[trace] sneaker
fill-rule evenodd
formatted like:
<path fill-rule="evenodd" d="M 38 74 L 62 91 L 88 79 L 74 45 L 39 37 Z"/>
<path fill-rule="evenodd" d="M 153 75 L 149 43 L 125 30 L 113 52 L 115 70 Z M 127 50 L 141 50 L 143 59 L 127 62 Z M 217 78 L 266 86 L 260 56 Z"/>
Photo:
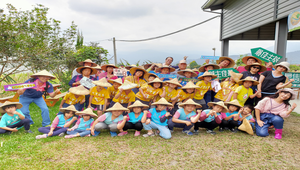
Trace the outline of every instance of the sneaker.
<path fill-rule="evenodd" d="M 219 132 L 223 132 L 224 130 L 221 126 L 219 129 Z"/>
<path fill-rule="evenodd" d="M 37 135 L 36 138 L 37 139 L 47 138 L 47 134 L 42 134 L 44 135 Z"/>
<path fill-rule="evenodd" d="M 114 132 L 110 131 L 111 137 L 114 137 L 118 135 L 116 132 Z"/>
<path fill-rule="evenodd" d="M 215 135 L 217 133 L 212 130 L 207 130 L 206 132 L 210 134 Z"/>
<path fill-rule="evenodd" d="M 35 133 L 30 130 L 25 130 L 25 133 Z"/>
<path fill-rule="evenodd" d="M 155 134 L 154 133 L 148 134 L 149 133 L 145 134 L 144 133 L 143 137 L 155 136 Z"/>
<path fill-rule="evenodd" d="M 234 133 L 237 133 L 237 129 L 235 128 L 231 128 L 230 131 Z"/>
<path fill-rule="evenodd" d="M 119 136 L 123 136 L 128 134 L 128 132 L 126 131 L 122 131 L 124 132 L 121 132 L 117 135 Z"/>
<path fill-rule="evenodd" d="M 195 130 L 193 131 L 195 134 L 199 134 L 199 130 Z"/>
<path fill-rule="evenodd" d="M 191 131 L 187 130 L 186 131 L 182 131 L 182 132 L 187 134 L 188 135 L 193 135 L 193 133 Z"/>
<path fill-rule="evenodd" d="M 139 136 L 140 135 L 140 131 L 135 131 L 134 137 L 135 136 Z"/>
<path fill-rule="evenodd" d="M 60 137 L 64 137 L 65 135 L 65 133 L 63 132 L 58 135 Z"/>

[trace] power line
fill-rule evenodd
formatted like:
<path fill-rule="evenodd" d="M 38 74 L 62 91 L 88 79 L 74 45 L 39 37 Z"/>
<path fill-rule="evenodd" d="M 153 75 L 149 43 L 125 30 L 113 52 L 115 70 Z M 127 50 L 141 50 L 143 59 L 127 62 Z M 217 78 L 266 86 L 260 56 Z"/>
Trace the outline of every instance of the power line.
<path fill-rule="evenodd" d="M 191 26 L 185 28 L 174 32 L 159 36 L 145 39 L 137 40 L 116 40 L 114 41 L 129 42 L 136 42 L 147 41 L 156 39 L 161 38 L 168 36 L 184 31 L 192 28 L 207 22 L 216 18 L 220 17 L 220 15 L 216 15 L 218 16 L 213 17 L 201 22 Z"/>

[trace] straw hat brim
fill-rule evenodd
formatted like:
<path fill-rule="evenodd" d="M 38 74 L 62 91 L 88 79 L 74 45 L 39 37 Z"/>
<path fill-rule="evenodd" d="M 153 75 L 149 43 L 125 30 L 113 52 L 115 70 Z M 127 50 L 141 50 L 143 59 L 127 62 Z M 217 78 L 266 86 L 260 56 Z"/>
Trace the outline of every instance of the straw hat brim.
<path fill-rule="evenodd" d="M 138 85 L 133 83 L 129 84 L 122 84 L 122 85 L 118 87 L 118 89 L 122 88 L 124 90 L 128 90 L 136 88 Z"/>
<path fill-rule="evenodd" d="M 106 112 L 115 111 L 128 111 L 130 110 L 126 108 L 122 106 L 123 107 L 115 107 L 115 104 L 114 106 L 106 110 Z"/>
<path fill-rule="evenodd" d="M 155 78 L 157 78 L 159 77 L 155 74 L 151 73 L 147 73 L 144 75 L 144 79 L 148 82 L 149 82 L 149 76 L 152 76 L 150 75 L 155 76 Z"/>
<path fill-rule="evenodd" d="M 239 81 L 238 80 L 237 84 L 241 85 L 244 83 L 242 82 L 249 81 L 253 82 L 252 86 L 255 86 L 259 84 L 259 82 L 254 80 L 244 79 Z"/>
<path fill-rule="evenodd" d="M 172 80 L 167 80 L 169 81 L 165 81 L 165 83 L 173 84 L 178 86 L 181 87 L 183 86 L 178 82 L 172 82 Z"/>
<path fill-rule="evenodd" d="M 244 75 L 240 73 L 236 73 L 230 70 L 229 73 L 232 79 L 233 79 L 237 84 L 238 80 L 239 82 L 242 77 Z"/>
<path fill-rule="evenodd" d="M 144 77 L 146 73 L 147 75 L 147 71 L 145 69 L 137 67 L 134 67 L 130 69 L 130 71 L 131 75 L 135 75 L 134 74 L 137 70 L 142 71 L 143 71 L 144 75 L 142 76 Z"/>
<path fill-rule="evenodd" d="M 229 111 L 228 110 L 226 106 L 224 104 L 224 106 L 219 104 L 218 102 L 210 102 L 207 104 L 210 108 L 211 107 L 214 105 L 218 105 L 224 108 L 222 110 L 221 112 L 225 113 Z"/>
<path fill-rule="evenodd" d="M 167 102 L 168 101 L 164 98 L 161 98 L 160 100 L 151 104 L 152 105 L 162 105 L 173 106 L 171 103 Z"/>
<path fill-rule="evenodd" d="M 262 61 L 259 59 L 253 56 L 246 56 L 242 58 L 242 62 L 247 65 L 247 60 L 250 58 L 252 58 L 256 60 L 259 64 L 262 64 Z"/>
<path fill-rule="evenodd" d="M 95 113 L 91 112 L 93 113 L 83 112 L 85 111 L 82 111 L 78 112 L 75 114 L 79 116 L 88 115 L 92 117 L 98 117 Z"/>
<path fill-rule="evenodd" d="M 229 105 L 233 105 L 241 108 L 242 107 L 236 99 L 236 102 L 232 101 L 228 102 L 224 102 L 225 106 Z"/>
<path fill-rule="evenodd" d="M 85 69 L 91 69 L 91 71 L 90 75 L 96 74 L 97 72 L 97 70 L 95 68 L 91 67 L 81 66 L 83 67 L 79 67 L 75 70 L 79 73 L 82 74 L 82 71 Z"/>
<path fill-rule="evenodd" d="M 61 108 L 58 110 L 62 112 L 63 113 L 64 113 L 69 110 L 70 111 L 76 112 L 74 113 L 76 114 L 78 112 L 75 108 L 75 106 L 73 109 L 69 107 L 72 105 L 69 106 L 65 108 Z"/>
<path fill-rule="evenodd" d="M 110 83 L 106 82 L 100 82 L 100 80 L 96 80 L 98 81 L 93 81 L 91 82 L 97 86 L 106 87 L 111 87 L 112 85 Z"/>
<path fill-rule="evenodd" d="M 206 77 L 212 77 L 212 79 L 218 78 L 217 77 L 217 75 L 209 74 L 205 75 L 203 74 L 202 76 L 198 77 L 198 79 L 203 80 L 205 76 Z"/>
<path fill-rule="evenodd" d="M 182 89 L 186 89 L 195 88 L 201 88 L 193 83 L 191 84 L 187 83 L 186 85 L 182 87 Z"/>
<path fill-rule="evenodd" d="M 112 64 L 106 64 L 101 66 L 102 70 L 105 70 L 103 71 L 107 72 L 107 67 L 109 67 L 118 68 L 118 67 Z"/>
<path fill-rule="evenodd" d="M 0 113 L 6 113 L 6 112 L 3 108 L 4 106 L 15 105 L 16 105 L 17 110 L 18 109 L 20 109 L 24 106 L 20 103 L 18 102 L 11 102 L 7 101 L 1 105 L 0 108 Z"/>
<path fill-rule="evenodd" d="M 128 109 L 131 109 L 135 107 L 148 108 L 149 108 L 149 106 L 144 104 L 140 102 L 136 102 L 140 100 L 136 100 L 132 105 L 128 106 Z M 138 103 L 138 104 L 137 105 L 137 103 Z"/>
<path fill-rule="evenodd" d="M 84 61 L 78 63 L 78 64 L 83 66 L 85 62 L 86 63 L 91 63 L 93 65 L 90 67 L 96 67 L 97 65 L 97 64 L 90 60 L 86 60 Z"/>
<path fill-rule="evenodd" d="M 231 68 L 235 65 L 235 61 L 232 59 L 228 57 L 222 56 L 224 57 L 220 57 L 218 61 L 217 59 L 217 62 L 215 63 L 220 64 L 220 62 L 222 62 L 224 60 L 229 60 L 230 62 L 228 66 L 226 67 L 222 67 L 225 68 Z"/>
<path fill-rule="evenodd" d="M 39 76 L 43 76 L 50 77 L 51 81 L 52 79 L 56 79 L 57 78 L 48 72 L 49 71 L 44 70 L 42 71 L 41 71 L 30 76 L 30 77 L 34 78 Z"/>
<path fill-rule="evenodd" d="M 163 66 L 161 68 L 160 66 L 157 70 L 158 72 L 162 72 L 160 71 L 164 68 L 169 68 L 170 69 L 170 73 L 175 71 L 175 68 L 167 66 Z"/>
<path fill-rule="evenodd" d="M 180 75 L 184 76 L 185 71 L 186 72 L 188 72 L 192 73 L 192 77 L 194 77 L 198 76 L 198 74 L 192 71 L 188 70 L 184 70 L 176 72 Z"/>
<path fill-rule="evenodd" d="M 195 105 L 197 109 L 198 108 L 201 108 L 202 106 L 201 105 L 194 102 L 195 103 L 189 103 L 186 102 L 179 104 L 179 107 L 183 107 L 187 105 Z"/>
<path fill-rule="evenodd" d="M 121 79 L 121 82 L 115 80 L 119 80 L 117 79 L 109 79 L 108 82 L 112 84 L 115 83 L 121 84 L 122 85 L 123 84 Z"/>
<path fill-rule="evenodd" d="M 149 84 L 156 83 L 156 82 L 159 83 L 166 83 L 162 81 L 158 78 L 156 78 L 152 81 L 147 83 Z"/>
<path fill-rule="evenodd" d="M 251 70 L 249 69 L 253 66 L 260 66 L 260 68 L 259 72 L 263 72 L 267 70 L 267 68 L 266 67 L 262 65 L 257 63 L 258 64 L 253 63 L 253 64 L 245 66 L 245 69 L 249 71 Z"/>
<path fill-rule="evenodd" d="M 88 90 L 85 88 L 81 90 L 82 89 L 78 89 L 78 85 L 77 87 L 73 87 L 69 89 L 69 92 L 74 94 L 77 95 L 88 95 L 90 93 L 89 90 Z"/>
<path fill-rule="evenodd" d="M 255 135 L 254 134 L 252 127 L 247 119 L 244 119 L 242 123 L 238 128 L 238 129 L 246 132 L 251 135 Z"/>
<path fill-rule="evenodd" d="M 214 71 L 216 69 L 220 69 L 220 67 L 218 65 L 214 64 L 207 64 L 203 66 L 202 65 L 199 69 L 199 72 L 205 72 L 205 70 L 206 72 L 205 67 L 212 66 L 213 66 Z"/>

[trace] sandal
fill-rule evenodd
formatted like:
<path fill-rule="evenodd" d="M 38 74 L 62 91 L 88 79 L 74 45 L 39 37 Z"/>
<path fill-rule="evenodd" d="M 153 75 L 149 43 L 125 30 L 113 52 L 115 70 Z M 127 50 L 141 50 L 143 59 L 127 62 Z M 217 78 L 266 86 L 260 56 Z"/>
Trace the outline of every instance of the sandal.
<path fill-rule="evenodd" d="M 147 134 L 149 133 L 145 134 L 144 133 L 143 137 L 155 136 L 155 134 L 153 133 Z"/>

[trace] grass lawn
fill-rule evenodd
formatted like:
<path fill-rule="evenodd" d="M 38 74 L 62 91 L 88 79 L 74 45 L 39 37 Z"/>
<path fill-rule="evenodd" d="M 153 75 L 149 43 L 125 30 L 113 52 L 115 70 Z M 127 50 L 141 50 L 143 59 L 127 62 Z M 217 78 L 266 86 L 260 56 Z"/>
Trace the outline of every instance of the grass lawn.
<path fill-rule="evenodd" d="M 295 113 L 285 120 L 283 134 L 283 138 L 279 140 L 274 139 L 274 130 L 270 130 L 270 136 L 264 138 L 255 136 L 251 136 L 241 132 L 234 134 L 228 131 L 220 133 L 216 128 L 217 135 L 213 136 L 209 134 L 203 129 L 201 129 L 199 135 L 189 136 L 182 134 L 180 129 L 175 129 L 173 136 L 170 140 L 165 140 L 157 136 L 148 138 L 140 137 L 133 137 L 134 131 L 130 131 L 127 136 L 111 138 L 108 131 L 104 131 L 97 137 L 81 137 L 70 139 L 66 139 L 58 137 L 52 137 L 45 139 L 36 140 L 35 136 L 40 134 L 37 129 L 41 126 L 41 117 L 39 108 L 33 103 L 30 107 L 31 115 L 34 119 L 35 123 L 31 128 L 34 134 L 25 134 L 23 129 L 10 135 L 0 135 L 0 169 L 108 169 L 210 169 L 214 168 L 219 169 L 300 169 L 300 128 L 299 126 L 300 116 Z M 52 121 L 58 111 L 59 101 L 54 107 L 49 108 Z"/>

